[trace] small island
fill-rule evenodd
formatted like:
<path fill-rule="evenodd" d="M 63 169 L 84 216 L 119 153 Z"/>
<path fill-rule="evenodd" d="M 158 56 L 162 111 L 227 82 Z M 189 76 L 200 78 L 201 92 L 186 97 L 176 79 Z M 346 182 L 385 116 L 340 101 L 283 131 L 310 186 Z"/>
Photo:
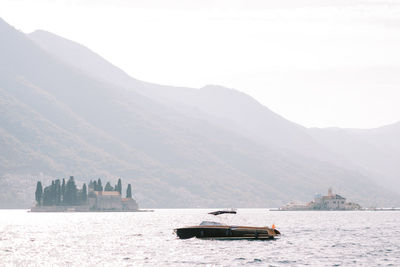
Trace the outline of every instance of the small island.
<path fill-rule="evenodd" d="M 140 211 L 137 203 L 132 197 L 132 189 L 131 184 L 128 184 L 126 191 L 126 197 L 122 198 L 122 182 L 120 178 L 114 188 L 108 181 L 103 189 L 103 187 L 101 179 L 90 181 L 87 187 L 85 182 L 80 190 L 78 189 L 73 176 L 69 177 L 68 181 L 57 179 L 52 181 L 50 185 L 43 188 L 41 181 L 38 180 L 35 193 L 36 205 L 31 208 L 31 212 L 89 212 L 91 211 L 96 212 L 100 211 L 125 212 Z"/>
<path fill-rule="evenodd" d="M 360 210 L 363 208 L 359 204 L 352 202 L 347 202 L 345 198 L 338 194 L 333 194 L 332 190 L 330 187 L 328 190 L 328 195 L 324 196 L 317 194 L 314 199 L 314 200 L 307 203 L 291 202 L 278 209 L 282 211 L 297 211 L 318 210 Z"/>

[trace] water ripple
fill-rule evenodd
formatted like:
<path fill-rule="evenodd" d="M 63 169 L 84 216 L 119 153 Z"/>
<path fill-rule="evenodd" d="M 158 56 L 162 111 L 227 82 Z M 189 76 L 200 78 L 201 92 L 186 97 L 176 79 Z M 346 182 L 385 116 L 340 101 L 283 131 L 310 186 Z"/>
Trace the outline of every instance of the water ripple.
<path fill-rule="evenodd" d="M 0 253 L 1 265 L 20 266 L 32 265 L 43 266 L 58 265 L 145 266 L 151 265 L 162 266 L 334 266 L 368 266 L 372 265 L 391 266 L 400 266 L 400 212 L 271 212 L 261 209 L 241 209 L 231 222 L 233 224 L 270 225 L 274 223 L 283 235 L 273 242 L 227 241 L 188 239 L 184 240 L 177 239 L 172 230 L 177 227 L 196 224 L 205 219 L 206 210 L 195 210 L 157 210 L 152 213 L 30 213 L 20 210 L 0 210 Z"/>

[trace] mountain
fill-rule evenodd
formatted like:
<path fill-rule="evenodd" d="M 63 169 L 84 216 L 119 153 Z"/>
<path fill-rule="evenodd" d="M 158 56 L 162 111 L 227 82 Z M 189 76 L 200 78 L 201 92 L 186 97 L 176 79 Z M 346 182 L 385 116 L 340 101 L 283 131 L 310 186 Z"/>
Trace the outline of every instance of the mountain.
<path fill-rule="evenodd" d="M 199 89 L 158 85 L 141 81 L 130 77 L 126 73 L 87 48 L 79 44 L 42 30 L 38 30 L 28 35 L 33 41 L 47 51 L 51 55 L 67 64 L 76 68 L 99 80 L 114 84 L 130 91 L 134 91 L 182 114 L 204 121 L 255 142 L 293 158 L 300 157 L 312 158 L 316 161 L 329 162 L 347 169 L 348 164 L 314 140 L 306 128 L 283 118 L 247 95 L 236 90 L 214 85 L 209 85 Z"/>
<path fill-rule="evenodd" d="M 139 81 L 130 77 L 125 73 L 83 46 L 50 33 L 43 31 L 35 31 L 28 36 L 56 57 L 71 65 L 89 73 L 98 79 L 103 79 L 107 81 L 138 92 L 179 111 L 204 120 L 244 136 L 256 142 L 267 145 L 288 154 L 311 158 L 317 161 L 328 161 L 337 166 L 352 169 L 356 166 L 359 171 L 368 176 L 374 173 L 371 169 L 359 164 L 351 158 L 345 157 L 335 148 L 339 146 L 328 146 L 334 142 L 327 140 L 322 141 L 319 137 L 314 135 L 314 129 L 308 129 L 287 120 L 276 114 L 250 97 L 233 89 L 229 89 L 219 86 L 207 86 L 199 90 L 190 88 L 162 86 Z M 371 175 L 378 182 L 382 181 L 378 175 Z M 95 66 L 101 62 L 100 67 Z"/>
<path fill-rule="evenodd" d="M 309 200 L 315 192 L 325 191 L 328 185 L 340 189 L 342 193 L 365 205 L 383 205 L 395 203 L 398 199 L 398 195 L 382 188 L 372 181 L 368 175 L 356 169 L 345 167 L 316 156 L 320 153 L 332 157 L 336 157 L 310 135 L 308 129 L 288 121 L 264 107 L 249 97 L 234 90 L 213 86 L 197 89 L 163 86 L 144 82 L 134 79 L 86 48 L 72 42 L 42 31 L 26 36 L 0 19 L 0 104 L 0 142 L 4 148 L 0 152 L 0 198 L 3 207 L 18 206 L 28 207 L 32 202 L 35 182 L 39 179 L 46 180 L 74 175 L 81 182 L 100 177 L 112 182 L 121 176 L 124 182 L 133 184 L 135 196 L 143 207 L 259 207 L 278 206 L 292 199 Z M 309 145 L 323 152 L 301 152 Z M 261 120 L 263 132 L 259 134 L 256 126 Z M 172 101 L 176 97 L 182 99 Z"/>
<path fill-rule="evenodd" d="M 317 149 L 318 144 L 308 135 L 306 128 L 289 121 L 268 109 L 249 96 L 236 90 L 225 88 L 221 86 L 209 85 L 199 89 L 165 86 L 143 82 L 130 77 L 126 73 L 87 48 L 79 44 L 42 30 L 38 30 L 28 35 L 33 41 L 55 57 L 68 64 L 87 73 L 93 77 L 137 92 L 163 104 L 187 114 L 206 120 L 254 140 L 280 149 L 284 148 L 304 154 L 308 151 L 313 152 Z"/>
<path fill-rule="evenodd" d="M 316 140 L 322 144 L 359 168 L 367 171 L 374 180 L 382 186 L 399 193 L 400 183 L 400 141 L 398 137 L 400 136 L 400 122 L 394 124 L 372 129 L 342 129 L 336 128 L 320 129 L 316 128 L 310 129 L 310 132 Z"/>

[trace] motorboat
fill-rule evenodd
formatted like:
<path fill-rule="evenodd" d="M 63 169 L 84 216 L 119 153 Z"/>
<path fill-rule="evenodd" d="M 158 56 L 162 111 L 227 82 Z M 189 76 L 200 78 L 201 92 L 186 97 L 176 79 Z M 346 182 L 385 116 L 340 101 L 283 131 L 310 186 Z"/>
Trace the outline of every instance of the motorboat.
<path fill-rule="evenodd" d="M 276 229 L 273 224 L 271 228 L 266 226 L 262 227 L 245 226 L 241 226 L 229 225 L 218 222 L 212 221 L 204 221 L 199 225 L 186 227 L 174 229 L 175 232 L 180 239 L 187 239 L 195 237 L 202 239 L 222 239 L 226 240 L 237 239 L 262 240 L 273 239 L 281 233 Z M 236 214 L 236 211 L 230 210 L 221 210 L 217 211 L 211 212 L 209 214 L 217 216 L 223 214 Z"/>

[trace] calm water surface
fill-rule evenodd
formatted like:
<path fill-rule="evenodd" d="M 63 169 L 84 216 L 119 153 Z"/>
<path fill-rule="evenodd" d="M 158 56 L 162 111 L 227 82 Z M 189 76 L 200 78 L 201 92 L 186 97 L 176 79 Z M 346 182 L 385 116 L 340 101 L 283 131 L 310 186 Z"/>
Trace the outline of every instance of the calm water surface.
<path fill-rule="evenodd" d="M 29 213 L 23 210 L 0 210 L 0 266 L 52 265 L 75 266 L 79 265 L 122 266 L 193 266 L 197 265 L 216 266 L 240 266 L 244 265 L 281 266 L 400 266 L 400 212 L 276 212 L 259 209 L 239 209 L 237 215 L 224 215 L 227 223 L 261 226 L 274 224 L 283 234 L 277 241 L 219 241 L 191 239 L 187 240 L 178 240 L 173 232 L 173 228 L 196 224 L 207 219 L 214 219 L 204 215 L 210 210 L 190 210 L 178 209 L 176 210 L 156 210 L 152 213 Z"/>

